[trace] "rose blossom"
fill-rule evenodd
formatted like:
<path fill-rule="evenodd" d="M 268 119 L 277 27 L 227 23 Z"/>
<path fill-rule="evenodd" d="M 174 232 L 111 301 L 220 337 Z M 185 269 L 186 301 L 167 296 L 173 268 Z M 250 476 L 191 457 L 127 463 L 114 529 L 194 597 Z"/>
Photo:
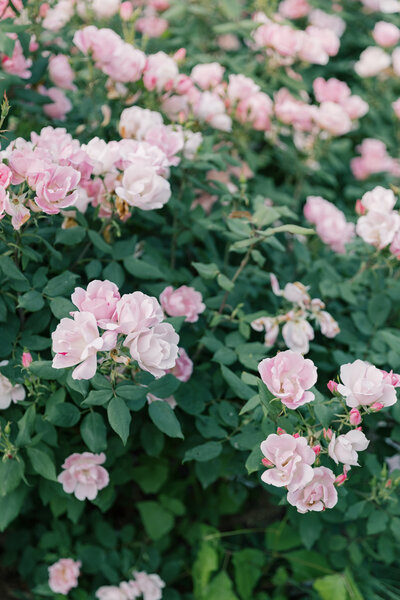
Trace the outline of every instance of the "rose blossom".
<path fill-rule="evenodd" d="M 161 600 L 162 593 L 161 589 L 165 587 L 165 582 L 156 574 L 150 574 L 143 572 L 133 571 L 134 582 L 140 591 L 143 595 L 143 600 Z"/>
<path fill-rule="evenodd" d="M 160 302 L 162 307 L 167 314 L 174 317 L 181 316 L 186 316 L 185 321 L 192 323 L 198 321 L 199 315 L 206 309 L 205 305 L 202 301 L 202 294 L 194 289 L 194 288 L 183 285 L 176 289 L 169 285 L 160 295 Z"/>
<path fill-rule="evenodd" d="M 391 65 L 391 59 L 389 54 L 379 47 L 372 46 L 365 49 L 361 54 L 359 60 L 355 65 L 354 68 L 357 74 L 361 77 L 369 77 L 377 75 Z"/>
<path fill-rule="evenodd" d="M 354 236 L 354 224 L 346 222 L 344 213 L 331 203 L 319 196 L 308 196 L 304 209 L 304 216 L 312 223 L 316 225 L 316 232 L 323 242 L 329 245 L 334 252 L 341 253 L 345 253 L 346 249 L 345 244 L 350 242 Z"/>
<path fill-rule="evenodd" d="M 102 586 L 96 591 L 95 595 L 98 600 L 127 600 L 127 597 L 124 591 L 118 586 Z"/>
<path fill-rule="evenodd" d="M 133 106 L 123 110 L 120 117 L 119 130 L 122 137 L 127 138 L 135 138 L 139 140 L 144 139 L 147 131 L 152 128 L 163 126 L 163 118 L 159 112 L 148 110 L 150 109 L 144 109 L 137 106 Z"/>
<path fill-rule="evenodd" d="M 306 391 L 316 383 L 317 379 L 317 370 L 313 362 L 309 359 L 305 359 L 302 355 L 290 350 L 278 353 L 274 358 L 267 358 L 261 361 L 258 368 L 261 378 L 273 395 L 281 399 L 282 403 L 290 409 L 296 409 L 297 407 L 314 400 L 314 393 Z"/>
<path fill-rule="evenodd" d="M 172 86 L 179 73 L 176 62 L 165 53 L 161 51 L 159 52 L 148 56 L 146 65 L 144 70 L 143 81 L 145 88 L 151 91 L 155 89 L 159 92 L 163 91 L 167 86 Z"/>
<path fill-rule="evenodd" d="M 321 103 L 319 108 L 315 114 L 314 119 L 318 126 L 322 129 L 333 135 L 338 136 L 346 134 L 351 130 L 352 126 L 351 120 L 344 108 L 333 102 L 327 101 Z"/>
<path fill-rule="evenodd" d="M 356 233 L 367 243 L 379 249 L 384 248 L 392 242 L 396 233 L 400 228 L 400 215 L 393 211 L 390 213 L 381 212 L 374 210 L 369 210 L 367 214 L 359 218 L 356 227 Z"/>
<path fill-rule="evenodd" d="M 216 62 L 211 63 L 203 64 L 198 64 L 192 69 L 190 77 L 197 85 L 203 89 L 212 88 L 216 87 L 217 85 L 221 83 L 225 69 L 223 66 Z"/>
<path fill-rule="evenodd" d="M 138 19 L 135 24 L 136 30 L 146 36 L 156 38 L 160 37 L 168 28 L 169 24 L 167 20 L 159 17 L 155 15 L 150 15 L 148 16 L 144 16 Z"/>
<path fill-rule="evenodd" d="M 25 399 L 25 390 L 23 386 L 19 384 L 13 385 L 7 377 L 0 373 L 0 409 L 7 409 L 12 403 L 16 403 Z M 5 366 L 9 361 L 1 361 L 0 366 Z"/>
<path fill-rule="evenodd" d="M 49 76 L 52 81 L 57 87 L 65 89 L 74 90 L 77 88 L 73 83 L 75 76 L 74 72 L 69 64 L 68 57 L 60 53 L 59 55 L 51 57 L 49 63 Z"/>
<path fill-rule="evenodd" d="M 41 95 L 48 96 L 52 102 L 43 105 L 43 111 L 46 115 L 52 119 L 64 121 L 66 118 L 66 114 L 72 110 L 72 104 L 65 94 L 61 89 L 54 87 L 47 89 L 43 86 L 39 86 L 38 90 Z"/>
<path fill-rule="evenodd" d="M 296 506 L 298 512 L 303 513 L 310 511 L 322 511 L 328 508 L 333 508 L 337 502 L 337 492 L 334 486 L 335 476 L 331 470 L 322 466 L 313 469 L 313 478 L 310 483 L 303 488 L 293 492 L 288 492 L 287 499 L 292 506 Z"/>
<path fill-rule="evenodd" d="M 301 354 L 306 354 L 309 350 L 309 340 L 314 339 L 314 332 L 312 327 L 308 321 L 304 319 L 291 319 L 282 327 L 282 335 L 286 345 L 289 349 Z"/>
<path fill-rule="evenodd" d="M 326 102 L 332 102 L 340 104 L 347 99 L 351 95 L 351 91 L 347 84 L 335 78 L 331 78 L 327 80 L 321 77 L 319 77 L 314 80 L 313 85 L 314 95 L 319 103 Z"/>
<path fill-rule="evenodd" d="M 229 77 L 229 81 L 227 89 L 227 95 L 231 103 L 235 103 L 238 101 L 246 99 L 256 94 L 260 91 L 260 88 L 252 79 L 241 74 L 230 74 Z"/>
<path fill-rule="evenodd" d="M 120 333 L 129 334 L 138 332 L 155 326 L 162 322 L 164 317 L 162 309 L 156 298 L 147 295 L 139 291 L 129 294 L 124 294 L 120 300 L 116 304 L 114 319 L 116 323 L 116 330 Z"/>
<path fill-rule="evenodd" d="M 226 114 L 225 105 L 221 98 L 216 94 L 205 90 L 200 96 L 194 107 L 194 113 L 196 117 L 204 121 L 214 128 L 219 130 L 228 132 L 231 131 L 232 123 L 231 118 Z"/>
<path fill-rule="evenodd" d="M 381 370 L 366 362 L 358 359 L 355 362 L 342 365 L 340 369 L 340 376 L 342 383 L 338 385 L 338 392 L 345 397 L 347 406 L 354 408 L 360 406 L 368 406 L 373 404 L 378 401 L 385 406 L 390 406 L 396 403 L 397 398 L 395 389 L 391 383 L 386 380 Z"/>
<path fill-rule="evenodd" d="M 15 43 L 12 56 L 10 57 L 3 54 L 1 61 L 1 65 L 4 71 L 11 74 L 15 75 L 23 79 L 29 79 L 31 76 L 31 71 L 29 70 L 32 65 L 32 59 L 26 59 L 23 53 L 23 50 L 19 40 L 15 38 Z M 9 38 L 14 38 L 16 34 L 6 34 Z"/>
<path fill-rule="evenodd" d="M 321 310 L 316 314 L 316 318 L 320 326 L 321 332 L 323 335 L 329 338 L 333 338 L 339 334 L 340 330 L 337 321 L 326 311 Z"/>
<path fill-rule="evenodd" d="M 336 439 L 336 434 L 333 434 L 332 438 L 329 444 L 328 451 L 329 456 L 334 460 L 337 465 L 340 462 L 348 466 L 359 466 L 358 461 L 358 456 L 357 451 L 363 451 L 368 447 L 369 442 L 363 432 L 356 429 L 350 431 L 343 435 L 339 435 Z"/>
<path fill-rule="evenodd" d="M 72 379 L 91 379 L 95 375 L 97 367 L 97 351 L 103 349 L 104 341 L 100 336 L 98 331 L 96 319 L 92 313 L 88 312 L 75 312 L 72 318 L 63 318 L 52 335 L 53 349 L 55 353 L 52 365 L 55 369 L 71 367 L 77 365 L 72 374 Z"/>
<path fill-rule="evenodd" d="M 184 348 L 178 348 L 178 357 L 176 360 L 175 366 L 167 371 L 167 372 L 172 374 L 179 380 L 183 382 L 187 382 L 190 378 L 192 374 L 193 370 L 193 363 L 186 352 Z"/>
<path fill-rule="evenodd" d="M 62 208 L 65 208 L 74 204 L 77 198 L 76 189 L 81 178 L 81 174 L 76 170 L 69 166 L 61 166 L 55 165 L 50 167 L 37 177 L 35 188 L 36 193 L 35 200 L 36 204 L 47 214 L 58 214 Z"/>
<path fill-rule="evenodd" d="M 116 194 L 130 205 L 137 207 L 143 210 L 149 210 L 158 209 L 168 202 L 171 195 L 171 191 L 169 182 L 158 174 L 155 168 L 147 164 L 143 161 L 138 161 L 130 166 L 124 171 L 121 186 L 116 187 Z"/>
<path fill-rule="evenodd" d="M 364 194 L 361 200 L 363 206 L 367 211 L 372 210 L 376 212 L 380 212 L 384 213 L 391 214 L 392 211 L 396 203 L 396 197 L 391 189 L 386 189 L 381 186 L 376 186 L 374 189 Z"/>
<path fill-rule="evenodd" d="M 372 33 L 374 40 L 379 46 L 388 47 L 396 45 L 400 39 L 400 29 L 393 24 L 388 22 L 380 21 L 376 23 Z"/>
<path fill-rule="evenodd" d="M 99 326 L 105 328 L 108 322 L 113 320 L 112 318 L 118 302 L 120 298 L 118 287 L 110 281 L 93 280 L 88 285 L 86 290 L 80 287 L 76 287 L 71 297 L 73 304 L 82 312 L 89 312 L 93 314 L 96 319 Z"/>
<path fill-rule="evenodd" d="M 261 478 L 263 482 L 278 487 L 286 486 L 288 490 L 293 491 L 303 487 L 310 482 L 313 476 L 313 470 L 311 466 L 315 460 L 315 454 L 312 449 L 308 446 L 306 438 L 301 437 L 295 438 L 288 434 L 276 435 L 278 434 L 270 434 L 266 440 L 261 443 L 261 451 L 274 468 L 269 468 L 262 474 Z"/>
<path fill-rule="evenodd" d="M 178 347 L 179 337 L 172 326 L 168 323 L 156 324 L 153 328 L 143 330 L 137 333 L 133 333 L 127 336 L 124 345 L 129 348 L 132 358 L 138 362 L 140 368 L 151 373 L 156 378 L 162 377 L 170 369 L 174 367 L 178 354 Z"/>
<path fill-rule="evenodd" d="M 305 16 L 311 11 L 311 7 L 306 0 L 284 0 L 279 3 L 279 13 L 284 17 L 290 19 L 297 19 Z"/>
<path fill-rule="evenodd" d="M 49 587 L 53 593 L 67 595 L 71 589 L 78 587 L 78 578 L 80 574 L 81 561 L 75 561 L 70 558 L 62 558 L 48 568 L 49 576 Z"/>
<path fill-rule="evenodd" d="M 78 500 L 83 500 L 87 499 L 91 500 L 95 499 L 99 491 L 107 486 L 109 482 L 109 475 L 106 469 L 100 465 L 105 462 L 106 458 L 105 453 L 95 454 L 88 452 L 82 453 L 74 453 L 67 458 L 62 466 L 63 472 L 57 477 L 58 481 L 62 484 L 64 492 L 71 494 L 72 492 Z"/>
<path fill-rule="evenodd" d="M 0 186 L 4 189 L 8 187 L 11 181 L 12 173 L 12 172 L 9 166 L 4 163 L 0 163 Z"/>

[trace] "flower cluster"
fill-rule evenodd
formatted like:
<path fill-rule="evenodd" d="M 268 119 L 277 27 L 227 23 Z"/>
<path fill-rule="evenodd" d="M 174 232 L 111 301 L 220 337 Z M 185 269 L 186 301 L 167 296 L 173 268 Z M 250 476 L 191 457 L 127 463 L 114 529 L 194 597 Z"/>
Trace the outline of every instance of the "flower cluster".
<path fill-rule="evenodd" d="M 361 214 L 357 222 L 356 231 L 359 236 L 367 243 L 379 249 L 382 249 L 390 245 L 390 252 L 397 257 L 400 255 L 400 216 L 398 211 L 393 210 L 396 202 L 395 196 L 392 190 L 377 186 L 372 190 L 364 194 L 361 200 L 358 204 L 358 210 Z"/>
<path fill-rule="evenodd" d="M 372 77 L 380 74 L 392 67 L 395 75 L 400 76 L 400 46 L 392 49 L 400 40 L 400 29 L 394 24 L 384 21 L 380 21 L 375 24 L 372 34 L 373 38 L 377 45 L 367 47 L 361 54 L 359 59 L 354 66 L 356 73 L 361 77 Z"/>
<path fill-rule="evenodd" d="M 102 586 L 97 590 L 95 595 L 98 600 L 134 600 L 137 598 L 143 598 L 143 600 L 160 600 L 162 597 L 162 590 L 165 586 L 165 582 L 156 574 L 149 574 L 145 572 L 133 571 L 133 578 L 126 582 L 122 582 L 117 586 Z"/>
<path fill-rule="evenodd" d="M 87 289 L 76 288 L 71 298 L 78 310 L 71 313 L 71 318 L 63 318 L 52 335 L 54 356 L 53 368 L 65 368 L 77 365 L 72 374 L 73 379 L 91 379 L 96 373 L 98 361 L 97 352 L 112 353 L 113 358 L 128 365 L 131 360 L 136 361 L 140 368 L 152 374 L 155 378 L 162 377 L 169 370 L 174 368 L 178 354 L 178 335 L 169 323 L 163 322 L 164 316 L 162 309 L 156 298 L 147 295 L 139 291 L 121 296 L 116 285 L 112 282 L 95 280 L 89 283 Z M 126 348 L 129 352 L 129 357 L 124 354 Z M 104 330 L 101 335 L 98 328 Z"/>
<path fill-rule="evenodd" d="M 359 180 L 367 179 L 372 174 L 385 172 L 396 176 L 400 176 L 400 161 L 389 156 L 386 146 L 382 141 L 372 138 L 367 138 L 355 149 L 361 154 L 351 160 L 350 165 L 352 171 L 355 178 Z"/>
<path fill-rule="evenodd" d="M 304 209 L 304 214 L 305 218 L 316 226 L 316 232 L 323 242 L 329 246 L 334 252 L 342 254 L 346 253 L 346 244 L 350 242 L 355 236 L 355 227 L 353 223 L 347 222 L 344 213 L 333 204 L 319 196 L 308 196 Z"/>
<path fill-rule="evenodd" d="M 400 375 L 385 372 L 362 360 L 342 365 L 340 369 L 341 383 L 329 382 L 328 387 L 351 411 L 340 419 L 339 433 L 343 427 L 355 427 L 346 433 L 337 435 L 331 429 L 315 432 L 309 427 L 304 438 L 298 433 L 291 435 L 279 429 L 278 434 L 270 434 L 260 447 L 264 457 L 261 463 L 268 468 L 261 478 L 265 483 L 287 489 L 287 501 L 297 508 L 298 512 L 319 511 L 331 508 L 337 503 L 338 496 L 335 487 L 344 483 L 352 466 L 358 466 L 358 452 L 365 450 L 369 446 L 369 441 L 359 426 L 362 420 L 360 409 L 366 412 L 376 412 L 384 407 L 393 405 L 397 400 L 395 388 L 400 386 Z M 289 409 L 295 409 L 314 400 L 316 395 L 309 389 L 317 383 L 317 370 L 313 362 L 289 350 L 278 354 L 274 357 L 265 359 L 259 365 L 259 373 L 268 390 Z M 343 473 L 336 477 L 333 471 L 325 466 L 311 466 L 319 461 L 324 453 L 337 464 L 343 464 Z M 330 443 L 325 449 L 317 442 L 321 435 Z"/>
<path fill-rule="evenodd" d="M 319 326 L 322 334 L 329 338 L 335 337 L 340 331 L 338 324 L 328 312 L 324 310 L 325 304 L 318 298 L 311 299 L 306 288 L 301 282 L 287 283 L 282 291 L 276 277 L 272 272 L 270 277 L 274 294 L 283 298 L 292 304 L 292 309 L 278 316 L 262 316 L 252 321 L 251 326 L 255 331 L 265 331 L 264 344 L 269 347 L 275 344 L 279 331 L 279 327 L 283 322 L 282 335 L 286 346 L 293 351 L 305 354 L 309 351 L 309 341 L 314 339 L 314 330 L 309 320 L 314 320 Z"/>

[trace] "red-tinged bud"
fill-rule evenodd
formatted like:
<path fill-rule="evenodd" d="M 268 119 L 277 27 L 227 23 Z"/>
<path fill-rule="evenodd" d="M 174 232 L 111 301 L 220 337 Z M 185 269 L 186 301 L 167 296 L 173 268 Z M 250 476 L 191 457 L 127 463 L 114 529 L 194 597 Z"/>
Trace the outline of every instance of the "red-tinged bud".
<path fill-rule="evenodd" d="M 383 404 L 379 402 L 375 402 L 375 403 L 370 406 L 372 407 L 370 407 L 372 411 L 377 412 L 383 409 L 384 407 L 384 405 Z"/>
<path fill-rule="evenodd" d="M 320 454 L 321 450 L 321 446 L 318 444 L 317 444 L 313 446 L 312 449 L 317 456 Z"/>
<path fill-rule="evenodd" d="M 186 49 L 182 47 L 183 48 L 178 49 L 173 56 L 173 58 L 176 62 L 180 62 L 184 60 L 186 57 Z"/>
<path fill-rule="evenodd" d="M 331 429 L 329 428 L 327 429 L 323 428 L 323 433 L 324 439 L 329 440 L 329 442 L 332 438 L 333 433 Z"/>
<path fill-rule="evenodd" d="M 267 458 L 263 458 L 262 460 L 262 464 L 266 467 L 274 466 L 273 465 L 273 463 L 269 460 Z"/>
<path fill-rule="evenodd" d="M 47 2 L 40 4 L 39 12 L 39 16 L 42 18 L 45 18 L 50 6 Z"/>
<path fill-rule="evenodd" d="M 296 432 L 297 433 L 294 433 L 292 437 L 297 438 L 301 437 L 300 436 L 300 433 Z"/>
<path fill-rule="evenodd" d="M 347 479 L 347 474 L 345 473 L 343 473 L 336 478 L 334 483 L 338 486 L 340 486 L 344 484 Z"/>
<path fill-rule="evenodd" d="M 392 485 L 392 480 L 390 479 L 388 479 L 385 485 L 385 488 L 390 488 Z"/>
<path fill-rule="evenodd" d="M 359 425 L 362 421 L 362 419 L 361 414 L 359 410 L 355 408 L 352 408 L 349 415 L 349 420 L 351 425 L 355 426 Z"/>
<path fill-rule="evenodd" d="M 25 368 L 29 367 L 32 362 L 32 355 L 28 352 L 24 352 L 22 355 L 22 364 Z"/>
<path fill-rule="evenodd" d="M 338 383 L 332 380 L 330 380 L 327 385 L 328 388 L 331 393 L 332 393 L 337 390 L 338 384 Z"/>
<path fill-rule="evenodd" d="M 12 459 L 14 458 L 12 454 L 8 454 L 7 457 L 7 458 L 11 460 Z"/>
<path fill-rule="evenodd" d="M 355 206 L 355 212 L 360 216 L 365 214 L 366 213 L 366 209 L 362 203 L 363 202 L 359 199 L 357 199 Z"/>
<path fill-rule="evenodd" d="M 279 427 L 277 429 L 277 433 L 278 435 L 282 435 L 286 433 L 287 432 L 283 429 Z"/>
<path fill-rule="evenodd" d="M 133 13 L 133 6 L 130 1 L 125 1 L 121 3 L 120 8 L 120 16 L 122 20 L 127 21 L 130 19 Z"/>

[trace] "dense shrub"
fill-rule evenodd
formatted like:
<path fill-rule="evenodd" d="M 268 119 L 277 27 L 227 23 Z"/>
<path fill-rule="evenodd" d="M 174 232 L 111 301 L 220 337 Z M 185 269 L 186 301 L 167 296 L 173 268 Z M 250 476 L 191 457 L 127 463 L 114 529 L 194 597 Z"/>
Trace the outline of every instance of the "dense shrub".
<path fill-rule="evenodd" d="M 327 600 L 398 599 L 400 523 L 400 411 L 395 389 L 400 385 L 399 297 L 400 217 L 395 205 L 399 191 L 400 4 L 395 0 L 325 2 L 220 0 L 176 1 L 62 0 L 46 3 L 13 1 L 0 3 L 2 161 L 0 168 L 0 451 L 1 598 L 57 598 L 113 600 L 232 600 L 306 598 Z"/>

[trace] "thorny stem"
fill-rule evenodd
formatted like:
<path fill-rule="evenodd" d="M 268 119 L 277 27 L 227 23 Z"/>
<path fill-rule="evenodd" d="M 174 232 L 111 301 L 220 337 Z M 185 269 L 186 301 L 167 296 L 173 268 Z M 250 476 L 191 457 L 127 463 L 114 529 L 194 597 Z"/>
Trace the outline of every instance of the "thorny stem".
<path fill-rule="evenodd" d="M 258 240 L 249 247 L 246 253 L 234 275 L 231 281 L 234 284 L 247 264 L 250 258 L 252 251 Z M 230 292 L 231 291 L 226 291 L 218 311 L 218 314 L 222 314 L 224 308 L 225 308 Z"/>

